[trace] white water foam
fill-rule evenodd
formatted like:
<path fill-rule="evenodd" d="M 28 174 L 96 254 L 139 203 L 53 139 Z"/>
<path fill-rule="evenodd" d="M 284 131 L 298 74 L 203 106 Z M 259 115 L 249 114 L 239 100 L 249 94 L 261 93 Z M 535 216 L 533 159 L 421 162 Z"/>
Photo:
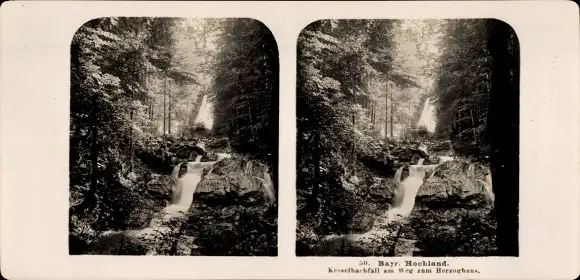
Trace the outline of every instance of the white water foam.
<path fill-rule="evenodd" d="M 213 116 L 213 105 L 207 98 L 207 94 L 203 96 L 199 111 L 195 119 L 195 123 L 197 124 L 201 124 L 207 129 L 212 130 L 214 121 Z"/>

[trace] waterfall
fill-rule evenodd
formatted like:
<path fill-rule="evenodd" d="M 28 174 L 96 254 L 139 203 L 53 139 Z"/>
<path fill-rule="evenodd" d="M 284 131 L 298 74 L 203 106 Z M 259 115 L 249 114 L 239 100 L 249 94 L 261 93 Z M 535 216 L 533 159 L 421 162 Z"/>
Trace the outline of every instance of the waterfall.
<path fill-rule="evenodd" d="M 195 119 L 195 124 L 202 124 L 205 128 L 210 130 L 212 129 L 214 120 L 213 119 L 213 106 L 209 100 L 208 102 L 207 95 L 207 94 L 203 96 L 201 104 L 197 115 Z"/>
<path fill-rule="evenodd" d="M 264 170 L 262 170 L 262 174 L 263 178 L 262 178 L 255 176 L 253 177 L 260 181 L 264 196 L 266 200 L 267 205 L 271 206 L 275 203 L 276 199 L 276 194 L 272 180 L 268 172 L 268 168 L 266 166 Z"/>
<path fill-rule="evenodd" d="M 429 98 L 428 97 L 425 101 L 417 126 L 418 127 L 424 126 L 431 134 L 435 131 L 436 124 L 435 109 L 434 107 L 429 100 Z"/>
<path fill-rule="evenodd" d="M 161 245 L 165 242 L 163 238 L 172 228 L 163 224 L 172 219 L 185 217 L 194 200 L 194 195 L 205 171 L 209 170 L 211 171 L 216 163 L 232 156 L 226 153 L 217 153 L 217 160 L 210 162 L 201 162 L 201 156 L 197 156 L 195 161 L 184 162 L 178 164 L 174 167 L 170 176 L 173 182 L 171 202 L 161 212 L 154 216 L 146 227 L 141 229 L 120 231 L 108 230 L 100 233 L 99 240 L 99 246 L 122 246 L 127 238 L 131 239 L 136 238 L 146 242 L 153 246 L 147 254 L 156 254 L 156 246 Z M 192 237 L 184 235 L 180 232 L 179 235 L 179 242 L 192 243 Z M 270 178 L 266 177 L 267 184 L 272 182 Z M 197 145 L 203 148 L 203 142 Z"/>
<path fill-rule="evenodd" d="M 172 195 L 172 198 L 171 203 L 176 203 L 179 199 L 181 195 L 181 189 L 177 187 L 180 185 L 178 183 L 179 173 L 183 164 L 184 163 L 181 163 L 174 167 L 171 177 L 172 178 L 174 183 L 175 183 Z"/>
<path fill-rule="evenodd" d="M 184 217 L 193 201 L 193 196 L 198 184 L 201 179 L 203 167 L 202 165 L 195 165 L 195 163 L 201 163 L 196 160 L 195 162 L 181 163 L 174 168 L 171 176 L 174 182 L 171 204 L 166 207 L 160 214 L 159 216 L 153 218 L 149 223 L 149 227 L 142 230 L 138 235 L 149 233 L 151 233 L 155 230 L 162 231 L 167 229 L 161 225 L 164 221 L 168 221 L 174 218 Z M 182 166 L 186 168 L 187 172 L 180 178 L 179 176 Z"/>
<path fill-rule="evenodd" d="M 493 190 L 492 182 L 491 173 L 485 175 L 485 181 L 477 179 L 482 185 L 485 196 L 485 198 L 487 205 L 492 206 L 494 205 L 495 197 Z"/>
<path fill-rule="evenodd" d="M 141 236 L 151 238 L 153 237 L 146 235 L 156 232 L 165 232 L 170 229 L 163 225 L 163 221 L 168 221 L 174 218 L 180 218 L 185 216 L 193 202 L 194 195 L 198 185 L 202 178 L 203 170 L 210 169 L 220 160 L 230 156 L 227 154 L 222 154 L 220 159 L 218 155 L 218 160 L 210 162 L 200 162 L 201 156 L 197 156 L 195 161 L 185 163 L 181 163 L 175 166 L 172 172 L 171 177 L 174 183 L 171 204 L 166 207 L 159 214 L 150 221 L 149 226 L 143 229 L 128 231 L 131 236 Z M 185 170 L 186 172 L 181 174 Z"/>
<path fill-rule="evenodd" d="M 415 198 L 418 191 L 423 182 L 425 175 L 425 169 L 420 167 L 411 165 L 412 166 L 408 166 L 409 172 L 409 176 L 401 181 L 402 171 L 406 166 L 400 168 L 396 171 L 395 176 L 396 192 L 392 209 L 387 213 L 388 221 L 396 221 L 408 216 L 411 212 L 415 203 Z"/>
<path fill-rule="evenodd" d="M 402 172 L 404 167 L 399 168 L 396 172 L 394 177 L 396 186 L 395 196 L 393 206 L 387 213 L 387 221 L 390 222 L 399 220 L 408 217 L 411 213 L 415 203 L 416 196 L 425 179 L 427 173 L 432 174 L 440 164 L 430 165 L 422 165 L 424 159 L 420 159 L 418 165 L 412 165 L 408 166 L 409 170 L 409 177 L 402 180 L 401 179 Z"/>
<path fill-rule="evenodd" d="M 272 184 L 272 180 L 268 172 L 264 170 L 263 173 L 264 179 L 265 185 L 264 183 L 264 188 L 268 199 L 268 203 L 269 205 L 273 204 L 276 200 L 276 196 L 273 183 Z"/>

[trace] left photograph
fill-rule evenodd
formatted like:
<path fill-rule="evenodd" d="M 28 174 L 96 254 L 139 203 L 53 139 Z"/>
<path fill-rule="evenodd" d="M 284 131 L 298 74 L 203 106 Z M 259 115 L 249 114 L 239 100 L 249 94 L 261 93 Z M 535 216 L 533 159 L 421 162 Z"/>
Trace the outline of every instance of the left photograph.
<path fill-rule="evenodd" d="M 212 19 L 184 18 L 109 17 L 91 20 L 78 29 L 71 44 L 70 140 L 69 175 L 69 255 L 163 255 L 186 256 L 277 256 L 279 64 L 277 44 L 270 30 L 261 22 L 247 18 Z"/>

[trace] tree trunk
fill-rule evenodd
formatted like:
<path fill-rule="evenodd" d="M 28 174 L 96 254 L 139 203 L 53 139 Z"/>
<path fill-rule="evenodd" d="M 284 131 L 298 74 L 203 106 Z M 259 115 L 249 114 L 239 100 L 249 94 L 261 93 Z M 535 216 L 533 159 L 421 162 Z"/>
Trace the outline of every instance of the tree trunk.
<path fill-rule="evenodd" d="M 130 158 L 130 172 L 134 171 L 133 170 L 133 163 L 134 157 L 133 159 L 134 149 L 134 143 L 133 120 L 133 108 L 131 108 L 130 117 Z"/>
<path fill-rule="evenodd" d="M 406 133 L 405 138 L 407 137 L 412 129 L 412 123 L 411 106 L 411 100 L 409 97 L 408 104 L 408 111 L 409 119 L 406 130 L 405 135 Z"/>
<path fill-rule="evenodd" d="M 148 118 L 151 122 L 153 120 L 152 111 L 153 98 L 151 95 L 148 99 Z"/>
<path fill-rule="evenodd" d="M 151 90 L 149 87 L 149 75 L 147 76 L 148 82 L 148 88 L 150 96 L 149 101 L 149 118 L 152 123 L 154 122 L 154 109 L 155 97 L 155 93 L 153 92 L 151 92 Z"/>
<path fill-rule="evenodd" d="M 351 154 L 352 160 L 352 164 L 354 167 L 356 156 L 355 157 L 356 142 L 356 136 L 357 138 L 356 129 L 356 117 L 354 107 L 353 107 L 352 118 L 353 133 L 352 146 Z M 354 97 L 354 104 L 353 106 L 356 106 L 357 104 L 357 99 L 355 94 Z"/>
<path fill-rule="evenodd" d="M 90 189 L 88 195 L 85 199 L 85 201 L 92 201 L 96 192 L 99 174 L 98 169 L 98 153 L 99 155 L 98 146 L 98 128 L 95 122 L 92 127 L 92 132 L 91 155 L 91 182 Z"/>
<path fill-rule="evenodd" d="M 249 127 L 252 139 L 253 140 L 255 140 L 255 137 L 253 128 L 253 124 L 251 108 L 251 104 L 252 103 L 248 102 L 248 111 L 250 123 L 249 121 Z"/>
<path fill-rule="evenodd" d="M 149 80 L 149 73 L 147 72 L 145 73 L 146 83 L 146 87 L 147 93 L 148 99 L 147 97 L 148 104 L 147 111 L 149 120 L 153 121 L 152 120 L 152 98 L 149 86 L 150 85 Z"/>
<path fill-rule="evenodd" d="M 154 111 L 155 107 L 154 108 L 155 104 L 155 96 L 152 96 L 151 99 L 150 104 L 151 102 L 150 107 L 150 117 L 151 121 L 155 121 L 155 115 Z"/>
<path fill-rule="evenodd" d="M 494 211 L 497 221 L 497 239 L 498 255 L 503 256 L 519 256 L 518 236 L 519 222 L 518 218 L 519 206 L 519 65 L 519 45 L 515 34 L 509 25 L 493 19 L 488 25 L 488 48 L 492 56 L 491 85 L 489 101 L 487 130 L 491 146 L 490 162 L 495 195 L 495 202 Z M 510 46 L 513 46 L 513 53 L 510 53 Z"/>
<path fill-rule="evenodd" d="M 376 107 L 376 102 L 373 100 L 371 103 L 371 121 L 374 128 L 376 121 L 375 117 L 376 113 L 376 111 L 375 113 Z"/>
<path fill-rule="evenodd" d="M 74 127 L 70 127 L 73 132 L 73 136 L 71 137 L 69 142 L 70 144 L 69 162 L 71 166 L 72 166 L 78 162 L 79 158 L 79 150 L 81 141 L 80 136 L 81 138 L 81 134 L 82 126 L 78 126 Z M 71 123 L 74 123 L 74 120 L 71 120 Z"/>
<path fill-rule="evenodd" d="M 153 122 L 155 120 L 154 107 L 155 101 L 155 97 L 153 94 L 150 98 L 150 110 L 149 114 L 150 116 L 150 120 Z"/>
<path fill-rule="evenodd" d="M 163 132 L 164 136 L 166 132 L 166 105 L 167 87 L 167 80 L 168 79 L 164 78 L 164 91 L 163 108 Z"/>
<path fill-rule="evenodd" d="M 312 209 L 314 213 L 320 212 L 321 206 L 318 199 L 320 195 L 320 163 L 321 159 L 320 150 L 320 132 L 317 130 L 312 132 L 314 137 L 313 141 L 315 146 L 314 146 L 312 158 L 313 159 L 314 183 L 312 189 L 311 195 L 309 198 L 308 206 Z M 319 220 L 316 224 L 319 224 Z"/>
<path fill-rule="evenodd" d="M 189 114 L 189 101 L 186 101 L 185 119 L 185 120 L 183 124 L 182 131 L 182 135 L 185 135 L 185 132 L 188 126 Z"/>
<path fill-rule="evenodd" d="M 205 52 L 207 45 L 207 29 L 205 25 L 202 25 L 202 47 Z"/>
<path fill-rule="evenodd" d="M 395 137 L 394 136 L 393 118 L 394 106 L 394 100 L 393 98 L 392 85 L 390 89 L 391 93 L 390 94 L 391 98 L 390 102 L 391 100 L 390 106 L 391 104 L 390 117 L 390 129 L 391 127 L 390 134 L 391 138 Z"/>
<path fill-rule="evenodd" d="M 390 122 L 389 116 L 390 108 L 389 110 L 390 102 L 389 98 L 388 84 L 385 84 L 385 141 L 386 141 L 390 134 L 389 133 L 389 120 Z"/>
<path fill-rule="evenodd" d="M 476 129 L 477 129 L 476 123 L 475 123 L 473 114 L 473 110 L 470 110 L 470 114 L 473 131 L 473 134 L 475 146 L 479 146 L 478 143 L 478 134 Z"/>
<path fill-rule="evenodd" d="M 91 165 L 90 184 L 89 189 L 85 195 L 84 200 L 78 205 L 72 209 L 72 213 L 79 215 L 79 214 L 83 213 L 85 209 L 92 205 L 95 200 L 95 196 L 97 188 L 98 180 L 99 175 L 100 177 L 100 172 L 98 172 L 98 156 L 99 152 L 98 145 L 98 119 L 96 111 L 95 112 L 96 108 L 93 107 L 92 117 L 93 121 L 91 128 L 91 140 L 90 159 Z"/>
<path fill-rule="evenodd" d="M 172 135 L 171 134 L 171 113 L 172 107 L 171 109 L 172 102 L 171 89 L 169 89 L 168 92 L 168 134 Z"/>
<path fill-rule="evenodd" d="M 133 103 L 135 99 L 134 95 L 134 91 L 131 91 L 130 108 L 130 141 L 129 154 L 130 152 L 129 158 L 130 156 L 129 172 L 133 172 L 133 159 L 134 139 L 133 122 L 134 108 Z M 137 61 L 133 60 L 133 67 L 134 71 L 137 71 L 137 83 L 141 83 L 141 78 L 140 73 L 137 68 L 136 62 Z"/>

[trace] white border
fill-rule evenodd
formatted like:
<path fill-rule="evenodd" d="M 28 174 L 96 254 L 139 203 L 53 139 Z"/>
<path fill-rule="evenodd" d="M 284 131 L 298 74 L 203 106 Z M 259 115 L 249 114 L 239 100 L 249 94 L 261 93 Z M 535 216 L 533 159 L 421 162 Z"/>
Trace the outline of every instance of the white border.
<path fill-rule="evenodd" d="M 521 47 L 521 120 L 520 240 L 521 256 L 517 258 L 450 258 L 454 265 L 479 269 L 482 273 L 468 278 L 574 278 L 578 272 L 578 169 L 579 120 L 578 107 L 579 47 L 578 6 L 569 1 L 501 2 L 228 2 L 17 2 L 3 2 L 0 15 L 0 90 L 0 129 L 1 241 L 0 245 L 2 274 L 8 278 L 56 278 L 60 279 L 105 278 L 167 279 L 236 278 L 352 278 L 360 275 L 327 275 L 327 266 L 356 266 L 358 258 L 294 258 L 295 224 L 295 102 L 296 40 L 300 30 L 312 21 L 327 18 L 495 18 L 508 22 L 516 31 Z M 110 256 L 69 256 L 67 238 L 68 203 L 69 45 L 74 32 L 89 19 L 106 16 L 248 17 L 260 20 L 270 28 L 277 40 L 280 56 L 280 148 L 279 257 L 132 257 Z M 427 278 L 411 275 L 382 275 L 381 278 Z M 465 275 L 433 275 L 428 278 L 465 278 Z"/>

